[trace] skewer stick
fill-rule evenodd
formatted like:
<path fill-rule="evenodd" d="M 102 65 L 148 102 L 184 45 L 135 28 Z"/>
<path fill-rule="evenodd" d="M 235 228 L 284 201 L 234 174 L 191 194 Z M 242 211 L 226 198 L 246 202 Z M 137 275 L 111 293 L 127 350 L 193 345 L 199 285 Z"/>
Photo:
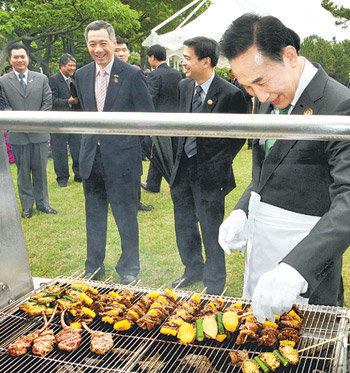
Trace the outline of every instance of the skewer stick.
<path fill-rule="evenodd" d="M 100 269 L 100 267 L 99 267 L 94 271 L 96 272 L 92 273 L 92 275 L 87 279 L 88 281 L 92 279 L 95 275 L 96 274 L 97 274 Z"/>
<path fill-rule="evenodd" d="M 173 290 L 176 290 L 182 283 L 185 279 L 184 277 L 176 286 Z"/>
<path fill-rule="evenodd" d="M 219 298 L 223 296 L 227 290 L 228 288 L 229 287 L 225 287 L 223 291 L 219 297 Z"/>
<path fill-rule="evenodd" d="M 298 350 L 298 353 L 305 352 L 303 351 L 309 350 L 322 345 L 329 343 L 338 339 L 344 338 L 346 336 L 342 335 L 340 335 L 331 339 L 326 340 L 322 342 L 315 344 L 311 346 L 309 346 L 300 350 Z"/>
<path fill-rule="evenodd" d="M 205 287 L 199 295 L 200 297 L 204 294 L 207 289 L 207 287 Z"/>
<path fill-rule="evenodd" d="M 98 285 L 96 288 L 96 290 L 100 289 L 101 287 L 113 278 L 113 276 L 111 276 L 109 277 Z"/>
<path fill-rule="evenodd" d="M 249 312 L 238 316 L 238 319 L 252 315 L 253 315 L 253 312 Z"/>

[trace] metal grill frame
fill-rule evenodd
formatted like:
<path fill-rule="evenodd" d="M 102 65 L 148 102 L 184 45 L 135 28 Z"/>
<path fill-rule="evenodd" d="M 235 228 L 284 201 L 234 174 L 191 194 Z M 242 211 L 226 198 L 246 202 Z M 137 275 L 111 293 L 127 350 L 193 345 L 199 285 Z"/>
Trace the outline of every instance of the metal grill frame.
<path fill-rule="evenodd" d="M 58 372 L 62 373 L 83 372 L 97 372 L 101 373 L 114 372 L 172 372 L 176 373 L 185 372 L 241 372 L 241 368 L 231 366 L 228 353 L 233 349 L 247 349 L 250 357 L 257 357 L 259 353 L 269 349 L 259 348 L 253 344 L 238 346 L 234 344 L 234 338 L 221 343 L 211 340 L 206 340 L 200 343 L 196 342 L 190 345 L 182 345 L 174 338 L 163 336 L 159 331 L 159 326 L 150 331 L 143 331 L 137 327 L 127 332 L 110 331 L 111 326 L 107 326 L 98 321 L 94 321 L 90 326 L 92 330 L 101 330 L 114 333 L 114 352 L 109 352 L 105 355 L 96 355 L 90 351 L 90 337 L 87 331 L 83 330 L 82 335 L 82 342 L 77 351 L 69 354 L 55 349 L 44 358 L 38 357 L 30 353 L 20 357 L 12 357 L 7 354 L 7 347 L 18 338 L 43 326 L 42 317 L 35 317 L 32 321 L 17 308 L 20 304 L 29 299 L 32 294 L 39 292 L 47 286 L 55 284 L 70 283 L 74 281 L 68 277 L 60 276 L 36 290 L 29 293 L 10 305 L 0 310 L 0 371 L 4 373 L 11 372 Z M 289 367 L 278 371 L 303 373 L 322 372 L 343 373 L 347 371 L 347 345 L 350 316 L 350 311 L 346 308 L 310 305 L 299 306 L 304 314 L 302 337 L 296 348 L 300 349 L 325 340 L 343 335 L 344 337 L 332 343 L 301 353 L 299 364 L 295 367 Z M 98 290 L 103 293 L 113 290 L 117 291 L 123 289 L 122 285 L 114 283 L 104 284 L 98 281 L 89 281 L 93 287 L 102 287 Z M 251 305 L 249 300 L 224 296 L 225 306 L 241 301 L 246 309 Z M 194 364 L 199 364 L 198 368 L 190 368 L 179 363 L 180 359 L 189 359 L 192 355 Z M 136 301 L 143 295 L 157 289 L 138 287 L 134 289 L 137 294 Z M 181 290 L 176 292 L 181 300 L 189 300 L 195 292 Z M 115 352 L 116 347 L 134 352 L 129 356 L 121 357 Z M 55 336 L 61 328 L 59 321 L 56 317 L 54 321 L 49 327 L 54 330 Z M 202 306 L 210 301 L 214 297 L 205 293 L 202 297 Z M 199 363 L 202 355 L 206 356 L 204 363 Z"/>

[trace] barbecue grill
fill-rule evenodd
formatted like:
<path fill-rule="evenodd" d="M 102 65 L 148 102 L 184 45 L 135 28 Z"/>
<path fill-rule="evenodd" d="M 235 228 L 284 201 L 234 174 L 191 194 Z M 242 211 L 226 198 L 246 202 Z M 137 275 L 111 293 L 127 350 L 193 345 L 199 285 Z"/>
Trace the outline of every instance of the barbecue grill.
<path fill-rule="evenodd" d="M 0 310 L 0 369 L 1 373 L 42 372 L 76 373 L 89 372 L 161 372 L 165 373 L 194 372 L 214 373 L 219 372 L 241 372 L 241 368 L 230 365 L 229 351 L 246 348 L 251 358 L 268 349 L 252 344 L 238 346 L 234 344 L 235 337 L 221 342 L 206 339 L 202 342 L 195 342 L 189 345 L 182 345 L 174 338 L 161 335 L 159 326 L 147 332 L 137 327 L 125 332 L 111 331 L 111 326 L 96 320 L 88 326 L 93 330 L 99 330 L 113 333 L 114 348 L 105 355 L 97 355 L 90 351 L 90 335 L 86 330 L 82 330 L 82 343 L 74 353 L 66 353 L 56 348 L 45 357 L 34 356 L 31 352 L 19 357 L 10 357 L 7 352 L 7 347 L 19 337 L 30 333 L 44 326 L 41 316 L 30 319 L 17 307 L 35 293 L 32 291 L 10 305 Z M 350 311 L 345 308 L 325 306 L 306 305 L 300 307 L 304 315 L 301 340 L 296 346 L 297 350 L 335 337 L 344 336 L 337 340 L 319 347 L 301 353 L 299 365 L 277 370 L 280 372 L 341 373 L 346 372 L 347 356 L 347 342 Z M 122 286 L 118 284 L 91 281 L 91 286 L 98 287 L 101 294 L 121 290 Z M 68 285 L 73 281 L 70 277 L 60 276 L 45 285 Z M 223 297 L 226 307 L 239 301 L 243 303 L 244 310 L 250 306 L 250 301 L 229 297 Z M 61 330 L 60 319 L 56 316 L 50 327 L 56 334 Z M 193 292 L 185 291 L 177 291 L 180 300 L 188 300 L 193 296 Z M 155 289 L 136 287 L 137 296 L 135 300 Z M 209 295 L 202 295 L 202 307 L 213 298 Z M 40 292 L 43 287 L 34 291 Z"/>

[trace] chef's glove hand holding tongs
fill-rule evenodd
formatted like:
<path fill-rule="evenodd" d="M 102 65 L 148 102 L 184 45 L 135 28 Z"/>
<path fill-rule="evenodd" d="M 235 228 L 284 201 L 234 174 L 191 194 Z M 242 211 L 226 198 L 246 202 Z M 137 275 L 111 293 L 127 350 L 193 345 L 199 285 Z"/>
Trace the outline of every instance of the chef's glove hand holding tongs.
<path fill-rule="evenodd" d="M 275 314 L 280 315 L 285 312 L 289 311 L 294 303 L 297 296 L 306 292 L 308 287 L 308 283 L 298 271 L 286 263 L 281 263 L 272 270 L 263 274 L 259 279 L 253 294 L 252 300 L 253 312 L 258 322 L 263 323 L 267 320 L 274 322 L 275 320 Z"/>
<path fill-rule="evenodd" d="M 247 243 L 247 218 L 246 214 L 243 210 L 240 209 L 232 211 L 228 218 L 226 218 L 219 228 L 219 232 L 218 241 L 220 245 L 227 255 L 230 255 L 231 250 L 238 250 L 243 256 Z"/>

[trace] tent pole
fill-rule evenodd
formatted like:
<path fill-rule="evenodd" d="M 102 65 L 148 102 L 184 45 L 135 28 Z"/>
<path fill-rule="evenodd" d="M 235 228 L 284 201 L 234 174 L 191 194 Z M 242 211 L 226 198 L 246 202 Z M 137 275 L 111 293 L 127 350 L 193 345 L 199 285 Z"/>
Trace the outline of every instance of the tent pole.
<path fill-rule="evenodd" d="M 196 8 L 179 24 L 181 25 L 179 25 L 174 29 L 176 30 L 182 27 L 192 16 L 192 15 L 196 13 L 198 9 L 200 9 L 202 6 L 207 0 L 202 0 L 200 4 L 196 6 Z"/>
<path fill-rule="evenodd" d="M 195 4 L 199 2 L 201 0 L 195 0 L 183 8 L 181 9 L 166 20 L 164 21 L 160 24 L 151 30 L 151 33 L 154 33 L 168 23 L 174 19 L 179 15 L 183 13 L 185 11 L 191 7 Z"/>

